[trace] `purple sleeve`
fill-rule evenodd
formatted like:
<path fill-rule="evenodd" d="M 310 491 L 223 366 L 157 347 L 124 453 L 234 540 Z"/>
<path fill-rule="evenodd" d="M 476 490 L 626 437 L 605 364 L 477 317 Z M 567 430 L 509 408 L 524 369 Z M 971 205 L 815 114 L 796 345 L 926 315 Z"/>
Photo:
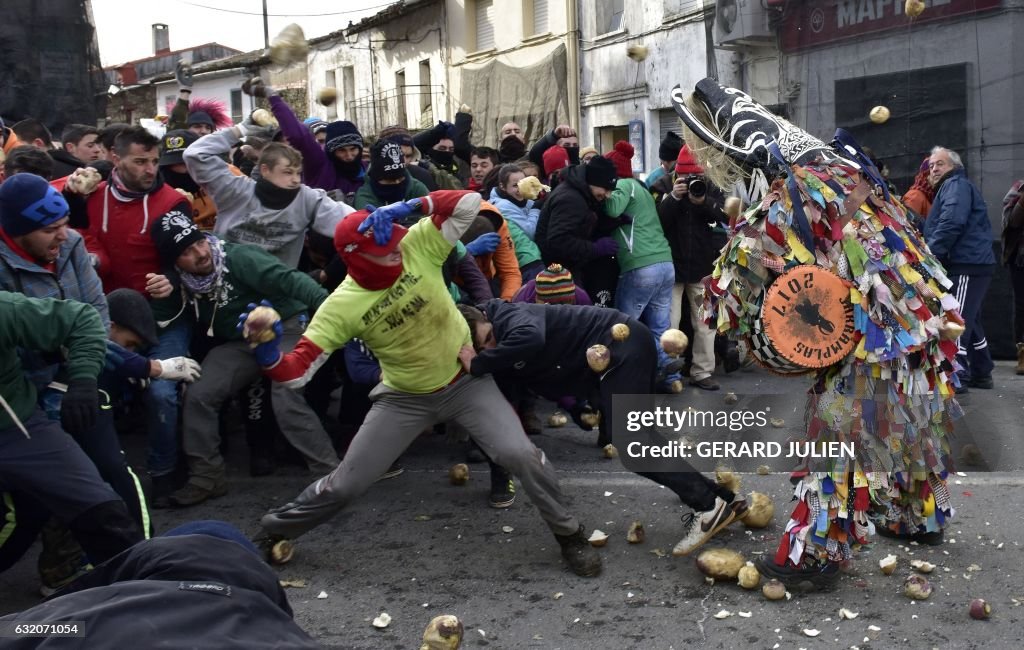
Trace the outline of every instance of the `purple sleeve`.
<path fill-rule="evenodd" d="M 150 377 L 150 363 L 149 359 L 122 347 L 108 339 L 107 344 L 105 368 L 112 371 L 118 376 L 125 378 L 145 379 Z"/>
<path fill-rule="evenodd" d="M 309 129 L 297 119 L 289 106 L 277 95 L 272 95 L 269 100 L 273 114 L 289 144 L 302 154 L 303 162 L 304 183 L 311 187 L 323 189 L 327 191 L 335 189 L 332 178 L 327 178 L 330 168 L 324 151 L 316 141 L 315 137 Z"/>
<path fill-rule="evenodd" d="M 376 385 L 379 381 L 381 370 L 379 363 L 362 341 L 354 339 L 345 345 L 344 356 L 346 370 L 351 380 L 356 384 L 371 385 Z"/>
<path fill-rule="evenodd" d="M 522 286 L 511 299 L 510 302 L 517 303 L 536 303 L 536 284 L 534 280 L 530 280 L 522 285 Z"/>
<path fill-rule="evenodd" d="M 473 256 L 467 253 L 457 262 L 457 273 L 462 280 L 464 289 L 469 295 L 472 304 L 480 304 L 494 298 L 489 282 L 477 265 Z"/>
<path fill-rule="evenodd" d="M 578 286 L 575 286 L 576 305 L 591 306 L 593 305 L 592 301 L 587 293 L 583 289 Z"/>

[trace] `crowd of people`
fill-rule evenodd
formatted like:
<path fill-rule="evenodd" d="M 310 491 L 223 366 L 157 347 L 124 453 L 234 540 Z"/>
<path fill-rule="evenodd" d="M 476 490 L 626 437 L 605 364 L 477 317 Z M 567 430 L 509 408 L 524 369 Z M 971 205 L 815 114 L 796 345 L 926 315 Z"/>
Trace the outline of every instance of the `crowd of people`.
<path fill-rule="evenodd" d="M 472 108 L 415 135 L 399 125 L 382 129 L 372 141 L 350 121 L 300 120 L 273 88 L 253 78 L 243 91 L 268 102 L 277 125 L 234 124 L 183 86 L 167 131 L 158 136 L 138 125 L 64 127 L 57 145 L 47 127 L 33 118 L 0 127 L 4 155 L 0 202 L 0 450 L 0 491 L 13 528 L 0 539 L 0 571 L 12 565 L 43 535 L 42 581 L 48 594 L 153 535 L 151 508 L 191 507 L 230 490 L 220 446 L 231 401 L 243 403 L 252 475 L 272 473 L 284 440 L 317 478 L 302 494 L 262 517 L 263 544 L 298 536 L 328 519 L 380 479 L 401 473 L 400 456 L 416 437 L 438 425 L 464 432 L 491 471 L 490 505 L 512 506 L 517 480 L 557 540 L 569 567 L 580 576 L 599 574 L 602 562 L 563 496 L 554 464 L 527 437 L 540 432 L 537 399 L 553 400 L 587 431 L 594 427 L 583 415 L 601 411 L 596 442 L 611 443 L 611 396 L 618 392 L 679 393 L 687 380 L 697 390 L 718 391 L 718 363 L 729 373 L 742 363 L 736 344 L 706 325 L 706 279 L 737 222 L 724 211 L 727 189 L 714 186 L 683 139 L 670 132 L 658 146 L 660 165 L 641 181 L 634 172 L 635 149 L 624 140 L 605 153 L 581 145 L 573 127 L 558 124 L 529 146 L 518 123 L 504 124 L 497 142 L 472 143 Z M 996 264 L 986 206 L 955 152 L 936 146 L 903 199 L 932 253 L 947 269 L 965 326 L 956 355 L 961 369 L 956 392 L 991 388 L 993 366 L 979 315 Z M 686 517 L 676 555 L 688 555 L 745 511 L 745 501 L 682 463 L 679 471 L 641 474 L 672 489 L 695 513 Z M 1024 211 L 1018 182 L 1004 202 L 1004 256 L 1017 288 L 1018 373 L 1023 373 Z M 125 404 L 146 423 L 146 481 L 124 461 L 114 416 Z M 271 305 L 281 318 L 255 348 L 242 335 L 257 305 Z M 671 359 L 657 342 L 666 329 L 688 329 L 693 346 L 683 361 Z M 600 375 L 586 367 L 586 349 L 598 343 L 610 346 L 615 364 Z M 888 532 L 933 543 L 935 530 L 897 528 Z M 613 342 L 611 326 L 627 324 L 633 335 Z M 341 409 L 330 415 L 331 394 L 341 387 Z"/>

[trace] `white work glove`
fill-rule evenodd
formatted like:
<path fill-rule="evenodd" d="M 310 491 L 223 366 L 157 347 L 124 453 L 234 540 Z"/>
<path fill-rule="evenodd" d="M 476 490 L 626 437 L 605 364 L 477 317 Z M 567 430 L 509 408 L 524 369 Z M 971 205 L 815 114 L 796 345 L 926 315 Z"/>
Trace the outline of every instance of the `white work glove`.
<path fill-rule="evenodd" d="M 160 379 L 176 381 L 184 381 L 190 383 L 195 381 L 200 377 L 201 367 L 199 363 L 192 359 L 184 356 L 180 356 L 162 360 L 157 360 L 161 367 Z"/>

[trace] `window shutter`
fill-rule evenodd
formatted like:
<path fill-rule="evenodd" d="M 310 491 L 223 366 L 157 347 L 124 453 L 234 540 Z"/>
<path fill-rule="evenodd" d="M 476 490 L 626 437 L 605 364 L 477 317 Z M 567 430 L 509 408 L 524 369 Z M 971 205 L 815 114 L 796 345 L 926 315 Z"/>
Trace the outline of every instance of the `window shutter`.
<path fill-rule="evenodd" d="M 494 35 L 494 13 L 493 0 L 478 0 L 475 4 L 476 14 L 476 51 L 481 51 L 493 48 L 495 44 Z"/>
<path fill-rule="evenodd" d="M 533 35 L 543 34 L 549 31 L 548 22 L 548 0 L 534 0 L 533 5 Z"/>
<path fill-rule="evenodd" d="M 682 127 L 682 123 L 673 108 L 659 110 L 659 131 L 660 139 L 664 139 L 668 132 L 672 131 L 681 137 L 683 136 Z"/>

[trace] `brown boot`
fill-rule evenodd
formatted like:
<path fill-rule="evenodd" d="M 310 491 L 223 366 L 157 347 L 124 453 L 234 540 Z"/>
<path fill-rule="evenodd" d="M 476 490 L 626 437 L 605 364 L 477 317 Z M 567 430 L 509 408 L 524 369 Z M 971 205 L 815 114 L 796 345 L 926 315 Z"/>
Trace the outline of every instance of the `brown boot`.
<path fill-rule="evenodd" d="M 1015 370 L 1015 375 L 1024 375 L 1024 343 L 1017 343 L 1017 364 Z"/>

